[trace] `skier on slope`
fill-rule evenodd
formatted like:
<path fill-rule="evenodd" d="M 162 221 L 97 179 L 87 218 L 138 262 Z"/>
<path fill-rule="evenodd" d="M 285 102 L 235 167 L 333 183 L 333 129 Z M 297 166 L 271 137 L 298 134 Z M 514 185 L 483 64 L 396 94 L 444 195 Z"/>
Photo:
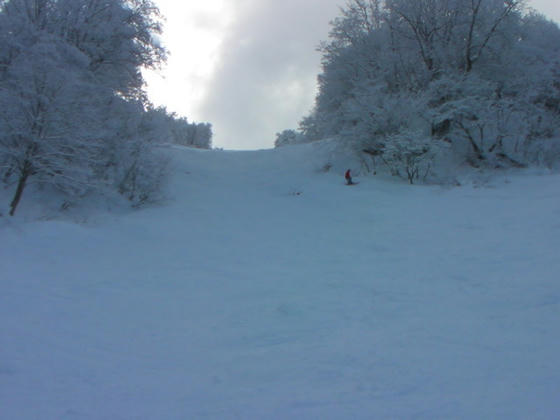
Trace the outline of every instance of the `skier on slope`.
<path fill-rule="evenodd" d="M 351 171 L 352 170 L 348 169 L 345 174 L 345 178 L 348 186 L 353 184 L 351 173 Z"/>

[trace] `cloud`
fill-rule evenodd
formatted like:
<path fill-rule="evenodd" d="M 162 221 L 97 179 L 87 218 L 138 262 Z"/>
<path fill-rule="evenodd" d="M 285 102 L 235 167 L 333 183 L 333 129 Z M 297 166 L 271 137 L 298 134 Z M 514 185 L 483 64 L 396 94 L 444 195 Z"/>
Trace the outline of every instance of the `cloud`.
<path fill-rule="evenodd" d="M 215 134 L 214 145 L 227 148 L 250 149 L 271 147 L 275 138 L 275 133 L 287 128 L 296 128 L 299 120 L 311 109 L 316 91 L 316 77 L 320 70 L 320 54 L 315 51 L 319 43 L 327 38 L 330 20 L 338 15 L 340 0 L 285 0 L 281 2 L 274 0 L 236 0 L 234 22 L 229 28 L 221 45 L 219 60 L 197 113 L 213 124 Z"/>
<path fill-rule="evenodd" d="M 233 18 L 233 13 L 230 0 L 209 0 L 202 2 L 178 2 L 174 0 L 156 0 L 157 5 L 165 18 L 163 33 L 161 37 L 163 44 L 170 52 L 167 63 L 162 70 L 154 71 L 145 71 L 145 77 L 148 85 L 147 89 L 151 100 L 157 105 L 164 105 L 170 110 L 195 121 L 203 121 L 197 114 L 198 105 L 204 96 L 220 54 L 220 48 L 225 33 Z"/>
<path fill-rule="evenodd" d="M 555 22 L 560 23 L 560 8 L 557 0 L 531 0 L 528 2 L 528 6 L 533 8 L 545 15 L 550 19 L 554 20 Z"/>

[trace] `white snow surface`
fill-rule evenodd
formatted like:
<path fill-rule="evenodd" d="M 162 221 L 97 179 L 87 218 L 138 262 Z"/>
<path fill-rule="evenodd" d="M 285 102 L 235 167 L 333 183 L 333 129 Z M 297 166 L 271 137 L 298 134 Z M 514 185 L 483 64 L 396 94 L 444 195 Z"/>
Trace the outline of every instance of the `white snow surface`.
<path fill-rule="evenodd" d="M 471 183 L 459 187 L 413 186 L 386 178 L 360 177 L 358 186 L 345 187 L 343 177 L 346 162 L 337 162 L 328 173 L 320 170 L 330 157 L 320 145 L 302 145 L 275 150 L 248 152 L 204 151 L 173 147 L 173 177 L 167 203 L 131 213 L 91 217 L 84 223 L 56 220 L 31 221 L 22 217 L 0 217 L 0 419 L 292 419 L 560 419 L 560 176 L 526 173 L 495 176 L 481 187 Z"/>

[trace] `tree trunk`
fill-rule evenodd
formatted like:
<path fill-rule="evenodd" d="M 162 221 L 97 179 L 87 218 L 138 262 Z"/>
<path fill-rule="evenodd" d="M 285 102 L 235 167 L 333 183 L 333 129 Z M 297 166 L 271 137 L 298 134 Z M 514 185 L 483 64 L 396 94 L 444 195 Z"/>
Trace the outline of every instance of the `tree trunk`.
<path fill-rule="evenodd" d="M 12 201 L 10 205 L 10 211 L 8 215 L 13 216 L 21 198 L 24 188 L 25 188 L 27 179 L 29 175 L 29 171 L 28 170 L 24 170 L 21 174 L 18 183 L 16 191 Z"/>
<path fill-rule="evenodd" d="M 462 122 L 458 121 L 460 122 L 456 122 L 457 126 L 462 130 L 472 148 L 472 149 L 476 156 L 478 160 L 484 160 L 485 158 L 483 148 L 478 146 L 469 129 L 462 124 Z M 483 133 L 481 130 L 481 141 L 483 141 Z"/>
<path fill-rule="evenodd" d="M 8 183 L 9 180 L 13 172 L 13 167 L 9 167 L 5 173 L 3 179 L 3 181 L 5 184 Z"/>

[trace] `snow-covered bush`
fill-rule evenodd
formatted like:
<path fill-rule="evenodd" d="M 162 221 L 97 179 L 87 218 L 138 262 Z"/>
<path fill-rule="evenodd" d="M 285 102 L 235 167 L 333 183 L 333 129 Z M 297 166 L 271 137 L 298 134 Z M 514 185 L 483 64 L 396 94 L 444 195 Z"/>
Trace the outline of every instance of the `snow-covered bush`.
<path fill-rule="evenodd" d="M 419 138 L 417 133 L 412 133 L 408 134 L 399 134 L 388 138 L 381 155 L 383 162 L 387 164 L 394 176 L 406 177 L 410 184 L 420 181 L 424 182 L 429 178 L 433 165 L 438 153 L 441 153 L 443 146 L 443 142 L 435 142 L 429 138 Z"/>
<path fill-rule="evenodd" d="M 104 163 L 98 174 L 98 179 L 103 180 L 103 188 L 110 188 L 118 191 L 135 205 L 155 200 L 159 197 L 159 190 L 167 172 L 167 161 L 161 154 L 157 146 L 163 142 L 162 136 L 165 132 L 166 124 L 162 127 L 159 123 L 159 119 L 154 119 L 151 113 L 142 111 L 142 104 L 134 102 L 125 101 L 115 98 L 111 106 L 107 111 L 106 122 L 110 124 L 101 155 Z"/>

